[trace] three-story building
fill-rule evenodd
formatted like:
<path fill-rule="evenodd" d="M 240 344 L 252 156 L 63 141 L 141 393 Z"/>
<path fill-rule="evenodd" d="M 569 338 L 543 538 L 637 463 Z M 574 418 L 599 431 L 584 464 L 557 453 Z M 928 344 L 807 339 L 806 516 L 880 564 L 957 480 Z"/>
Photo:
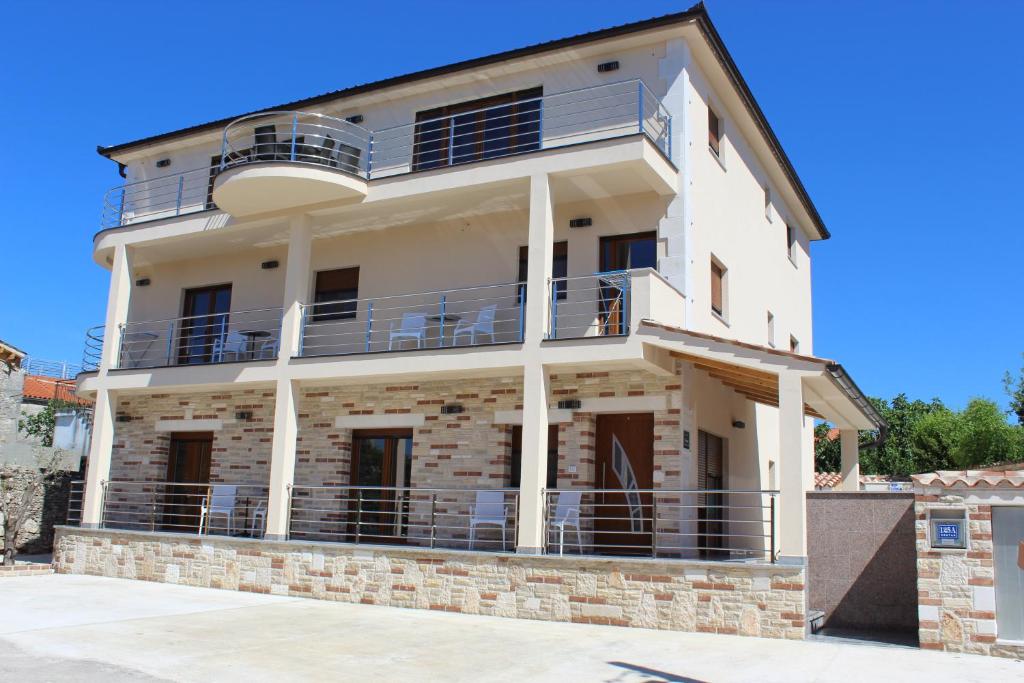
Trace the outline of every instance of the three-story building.
<path fill-rule="evenodd" d="M 95 369 L 80 376 L 79 391 L 97 402 L 79 529 L 65 530 L 57 561 L 62 568 L 247 589 L 531 617 L 795 636 L 804 632 L 805 491 L 813 490 L 813 418 L 827 418 L 842 430 L 844 477 L 857 486 L 857 430 L 880 428 L 882 420 L 839 365 L 813 355 L 810 245 L 830 234 L 701 5 L 684 12 L 398 77 L 99 150 L 118 164 L 126 183 L 108 192 L 93 258 L 112 273 L 106 321 L 88 336 Z"/>

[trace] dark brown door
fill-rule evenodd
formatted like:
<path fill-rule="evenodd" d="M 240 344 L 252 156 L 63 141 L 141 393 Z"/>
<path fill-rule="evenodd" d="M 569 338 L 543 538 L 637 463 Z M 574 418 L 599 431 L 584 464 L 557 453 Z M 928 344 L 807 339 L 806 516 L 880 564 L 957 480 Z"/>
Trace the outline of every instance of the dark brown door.
<path fill-rule="evenodd" d="M 723 546 L 725 497 L 721 492 L 724 488 L 724 439 L 704 431 L 698 431 L 698 488 L 710 492 L 698 494 L 698 542 L 701 557 L 713 557 L 721 555 Z"/>
<path fill-rule="evenodd" d="M 648 232 L 602 237 L 600 241 L 600 273 L 611 273 L 638 268 L 657 268 L 657 234 L 653 232 Z M 600 289 L 599 310 L 599 330 L 601 334 L 612 335 L 625 333 L 626 320 L 624 314 L 625 295 L 621 287 L 616 286 L 615 278 L 607 278 L 597 283 Z"/>
<path fill-rule="evenodd" d="M 353 437 L 353 461 L 351 467 L 352 496 L 350 506 L 350 535 L 358 537 L 360 542 L 388 543 L 404 543 L 406 537 L 409 500 L 406 492 L 394 488 L 409 487 L 412 457 L 412 430 L 389 430 L 355 431 Z"/>
<path fill-rule="evenodd" d="M 201 364 L 214 362 L 217 342 L 226 338 L 228 327 L 228 314 L 230 310 L 231 294 L 231 284 L 212 286 L 185 290 L 179 336 L 178 364 Z"/>
<path fill-rule="evenodd" d="M 209 488 L 213 434 L 209 432 L 174 433 L 171 438 L 166 479 L 167 483 L 162 493 L 155 493 L 158 511 L 162 509 L 162 525 L 165 530 L 181 532 L 196 532 L 199 527 L 201 506 Z"/>
<path fill-rule="evenodd" d="M 640 491 L 653 489 L 653 413 L 640 414 L 618 414 L 598 415 L 597 420 L 595 488 L 608 492 L 595 494 L 594 503 L 595 550 L 600 553 L 639 555 L 651 554 L 652 548 L 651 520 L 652 506 L 652 495 Z"/>

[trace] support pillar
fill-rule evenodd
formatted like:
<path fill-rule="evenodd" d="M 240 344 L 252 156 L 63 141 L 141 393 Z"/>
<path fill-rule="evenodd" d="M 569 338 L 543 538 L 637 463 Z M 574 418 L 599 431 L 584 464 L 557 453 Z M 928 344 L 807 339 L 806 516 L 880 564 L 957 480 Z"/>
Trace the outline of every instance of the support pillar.
<path fill-rule="evenodd" d="M 530 554 L 542 554 L 544 547 L 544 488 L 546 484 L 547 458 L 549 374 L 540 361 L 540 345 L 548 331 L 554 231 L 552 200 L 547 175 L 531 176 L 528 251 L 529 255 L 523 353 L 524 360 L 522 437 L 518 543 L 516 552 Z"/>
<path fill-rule="evenodd" d="M 860 491 L 859 477 L 860 473 L 859 466 L 859 444 L 858 431 L 854 429 L 840 429 L 841 462 L 841 479 L 840 489 L 844 491 Z"/>
<path fill-rule="evenodd" d="M 291 218 L 289 245 L 286 266 L 281 333 L 277 366 L 282 372 L 276 384 L 274 422 L 268 491 L 267 523 L 265 537 L 269 540 L 285 540 L 288 534 L 290 506 L 290 487 L 294 481 L 299 404 L 301 393 L 298 382 L 287 379 L 283 373 L 291 357 L 299 355 L 302 341 L 302 304 L 308 293 L 310 282 L 310 264 L 312 233 L 310 216 L 303 214 Z"/>
<path fill-rule="evenodd" d="M 109 480 L 113 444 L 117 394 L 106 389 L 106 378 L 110 369 L 117 367 L 120 354 L 121 330 L 127 319 L 129 307 L 132 281 L 132 262 L 130 249 L 124 245 L 116 245 L 113 257 L 104 332 L 104 340 L 98 372 L 99 388 L 96 395 L 90 447 L 87 465 L 81 525 L 88 528 L 98 528 L 102 520 L 103 494 L 102 482 Z"/>
<path fill-rule="evenodd" d="M 779 561 L 783 563 L 802 564 L 806 562 L 806 492 L 813 488 L 813 451 L 808 459 L 804 446 L 804 432 L 805 420 L 801 378 L 798 373 L 783 371 L 779 376 L 779 454 L 778 458 L 779 482 L 778 521 L 776 530 Z"/>

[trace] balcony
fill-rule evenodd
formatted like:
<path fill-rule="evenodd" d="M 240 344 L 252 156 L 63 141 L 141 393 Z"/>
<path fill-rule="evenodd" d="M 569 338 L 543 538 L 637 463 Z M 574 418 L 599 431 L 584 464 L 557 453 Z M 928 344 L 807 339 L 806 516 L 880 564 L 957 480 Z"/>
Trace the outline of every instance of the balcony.
<path fill-rule="evenodd" d="M 526 283 L 517 282 L 301 304 L 300 358 L 423 351 L 446 352 L 450 350 L 523 343 L 525 336 Z M 273 360 L 278 356 L 282 317 L 282 308 L 263 308 L 157 320 L 131 321 L 119 326 L 119 352 L 113 369 L 138 369 Z M 585 340 L 598 337 L 627 337 L 646 318 L 682 328 L 684 297 L 651 268 L 552 279 L 547 289 L 550 304 L 546 340 Z M 103 325 L 87 330 L 82 368 L 90 372 L 99 368 L 104 341 Z"/>
<path fill-rule="evenodd" d="M 220 208 L 237 217 L 313 204 L 340 204 L 361 200 L 367 193 L 369 181 L 641 134 L 664 155 L 670 158 L 671 116 L 643 81 L 634 80 L 517 100 L 513 103 L 480 108 L 390 127 L 371 130 L 345 120 L 313 112 L 271 112 L 242 117 L 228 124 L 223 135 L 220 166 L 199 168 L 172 175 L 131 183 L 112 189 L 105 196 L 100 228 L 106 229 Z"/>

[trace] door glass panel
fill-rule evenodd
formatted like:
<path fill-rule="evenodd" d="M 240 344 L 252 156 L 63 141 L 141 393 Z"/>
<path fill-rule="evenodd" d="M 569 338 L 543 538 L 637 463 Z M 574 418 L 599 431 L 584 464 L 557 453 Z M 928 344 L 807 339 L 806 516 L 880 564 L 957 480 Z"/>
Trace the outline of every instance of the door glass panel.
<path fill-rule="evenodd" d="M 199 364 L 213 362 L 215 343 L 226 336 L 231 297 L 231 285 L 186 290 L 180 327 L 179 364 Z"/>

